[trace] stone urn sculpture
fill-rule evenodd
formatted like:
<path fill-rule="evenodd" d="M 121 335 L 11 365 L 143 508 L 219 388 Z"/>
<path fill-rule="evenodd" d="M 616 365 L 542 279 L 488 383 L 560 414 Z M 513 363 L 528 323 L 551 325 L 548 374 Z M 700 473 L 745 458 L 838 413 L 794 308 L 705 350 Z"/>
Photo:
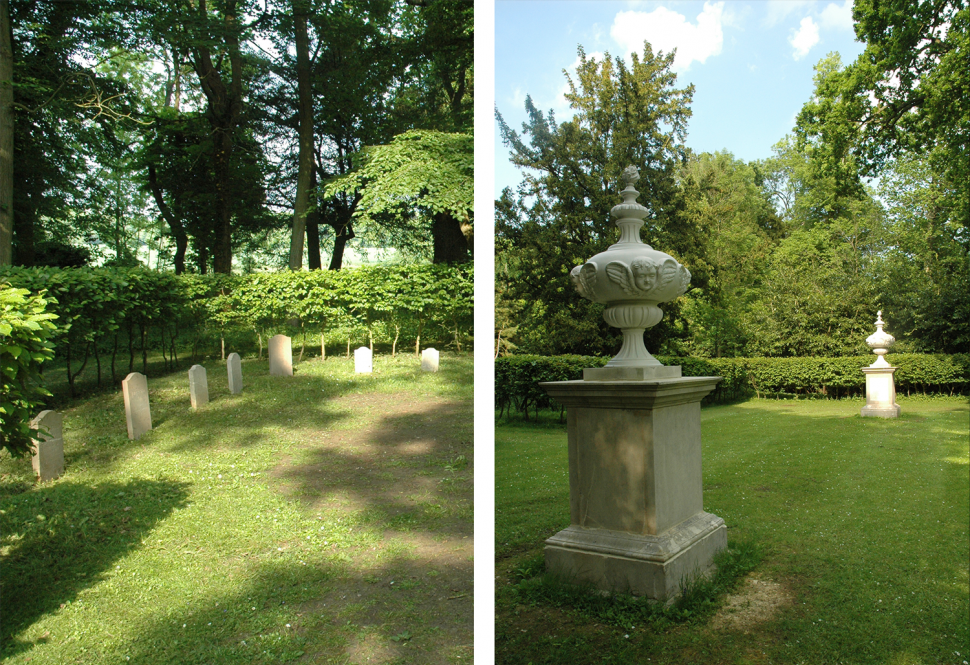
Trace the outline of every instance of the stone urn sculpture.
<path fill-rule="evenodd" d="M 711 573 L 715 553 L 727 545 L 724 520 L 703 510 L 700 401 L 715 388 L 721 377 L 683 377 L 679 366 L 663 366 L 647 351 L 643 339 L 644 330 L 659 323 L 663 315 L 659 305 L 683 294 L 689 286 L 690 272 L 670 256 L 643 243 L 638 234 L 649 211 L 636 202 L 637 168 L 630 166 L 622 173 L 622 202 L 610 211 L 621 233 L 619 241 L 571 271 L 572 282 L 583 297 L 606 305 L 603 319 L 623 332 L 623 348 L 604 368 L 585 368 L 582 380 L 540 383 L 544 390 L 566 408 L 570 493 L 570 525 L 546 540 L 545 555 L 547 570 L 568 580 L 588 584 L 604 592 L 627 592 L 667 602 L 677 596 L 690 578 Z"/>
<path fill-rule="evenodd" d="M 885 356 L 889 349 L 895 342 L 895 338 L 883 330 L 885 323 L 882 318 L 882 310 L 877 312 L 876 331 L 866 339 L 866 343 L 877 356 L 876 360 L 868 367 L 862 369 L 866 376 L 866 404 L 861 411 L 862 417 L 871 417 L 894 418 L 899 416 L 900 407 L 895 401 L 894 373 L 896 369 L 886 361 Z"/>
<path fill-rule="evenodd" d="M 635 166 L 629 166 L 622 174 L 623 189 L 620 193 L 623 201 L 611 209 L 610 213 L 621 233 L 619 241 L 570 271 L 570 277 L 580 295 L 594 302 L 606 304 L 604 319 L 610 326 L 622 329 L 623 344 L 618 354 L 606 364 L 607 368 L 642 368 L 663 366 L 646 349 L 643 339 L 644 330 L 661 322 L 663 314 L 659 304 L 673 300 L 685 293 L 690 284 L 691 274 L 686 268 L 669 255 L 656 250 L 641 241 L 640 232 L 649 210 L 635 201 L 640 192 L 633 188 L 640 176 Z"/>

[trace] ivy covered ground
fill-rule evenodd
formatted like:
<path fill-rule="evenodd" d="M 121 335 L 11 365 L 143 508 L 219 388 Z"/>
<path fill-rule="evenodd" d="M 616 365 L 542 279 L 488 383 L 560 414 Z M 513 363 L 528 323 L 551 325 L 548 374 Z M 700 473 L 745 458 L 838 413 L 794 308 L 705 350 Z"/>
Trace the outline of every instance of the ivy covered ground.
<path fill-rule="evenodd" d="M 228 393 L 224 363 L 207 361 L 210 403 L 196 412 L 190 410 L 185 372 L 149 379 L 154 430 L 135 442 L 127 440 L 121 391 L 76 402 L 64 410 L 66 475 L 53 483 L 34 485 L 29 462 L 4 455 L 0 463 L 0 575 L 3 603 L 0 657 L 5 663 L 455 663 L 472 660 L 472 451 L 472 356 L 444 355 L 439 374 L 422 373 L 414 355 L 376 356 L 373 376 L 354 375 L 352 359 L 299 362 L 294 377 L 268 377 L 267 361 L 243 361 L 245 392 L 235 396 Z"/>

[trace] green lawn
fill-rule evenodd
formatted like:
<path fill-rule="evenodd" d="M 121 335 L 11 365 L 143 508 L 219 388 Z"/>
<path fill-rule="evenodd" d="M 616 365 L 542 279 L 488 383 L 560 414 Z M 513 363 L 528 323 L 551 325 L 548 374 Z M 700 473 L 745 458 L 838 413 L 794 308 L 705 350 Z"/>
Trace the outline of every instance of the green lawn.
<path fill-rule="evenodd" d="M 472 653 L 472 359 L 448 354 L 438 374 L 422 373 L 414 356 L 376 357 L 373 376 L 354 375 L 352 360 L 336 359 L 298 363 L 294 377 L 269 377 L 266 361 L 243 361 L 244 393 L 229 395 L 224 363 L 207 362 L 210 404 L 194 412 L 190 410 L 186 372 L 149 380 L 154 430 L 135 442 L 128 441 L 121 390 L 76 402 L 63 410 L 67 474 L 53 483 L 34 484 L 28 460 L 0 459 L 0 574 L 2 606 L 0 658 L 6 663 L 469 663 Z"/>
<path fill-rule="evenodd" d="M 962 663 L 970 660 L 970 465 L 970 411 L 965 398 L 901 399 L 902 417 L 892 420 L 859 417 L 862 400 L 755 401 L 703 409 L 705 509 L 726 520 L 730 543 L 756 543 L 763 556 L 746 583 L 736 586 L 741 610 L 711 609 L 681 624 L 647 621 L 631 627 L 627 611 L 590 613 L 587 603 L 552 603 L 533 592 L 537 580 L 521 579 L 533 573 L 545 539 L 568 524 L 568 486 L 565 427 L 550 419 L 544 423 L 496 423 L 497 662 L 508 663 Z M 746 617 L 744 608 L 756 609 L 762 601 L 767 609 L 759 616 Z"/>

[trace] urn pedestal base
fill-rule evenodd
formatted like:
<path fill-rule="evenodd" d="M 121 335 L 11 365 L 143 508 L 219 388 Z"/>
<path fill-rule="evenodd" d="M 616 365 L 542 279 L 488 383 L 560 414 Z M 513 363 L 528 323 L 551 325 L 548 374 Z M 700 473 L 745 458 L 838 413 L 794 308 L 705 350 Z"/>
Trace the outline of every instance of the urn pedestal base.
<path fill-rule="evenodd" d="M 884 367 L 869 367 L 861 369 L 866 375 L 866 404 L 861 410 L 861 416 L 868 417 L 897 418 L 900 413 L 900 406 L 895 401 L 894 373 L 897 368 L 890 366 Z"/>
<path fill-rule="evenodd" d="M 722 519 L 703 511 L 700 400 L 714 389 L 721 377 L 684 377 L 634 381 L 584 380 L 540 384 L 552 397 L 567 407 L 570 492 L 570 526 L 546 541 L 546 569 L 576 582 L 589 583 L 606 592 L 627 592 L 667 601 L 678 595 L 684 577 L 708 573 L 715 553 L 726 546 L 726 528 Z"/>

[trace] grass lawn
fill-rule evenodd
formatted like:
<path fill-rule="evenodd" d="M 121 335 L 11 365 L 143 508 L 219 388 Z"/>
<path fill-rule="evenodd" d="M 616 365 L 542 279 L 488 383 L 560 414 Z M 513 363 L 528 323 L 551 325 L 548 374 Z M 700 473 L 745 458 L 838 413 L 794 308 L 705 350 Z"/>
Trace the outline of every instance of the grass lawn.
<path fill-rule="evenodd" d="M 702 409 L 705 509 L 725 519 L 730 546 L 754 544 L 761 553 L 760 563 L 733 590 L 683 622 L 636 620 L 621 599 L 612 611 L 603 611 L 602 604 L 537 593 L 543 540 L 569 524 L 566 431 L 556 415 L 541 423 L 496 423 L 496 661 L 503 663 L 795 663 L 958 664 L 970 662 L 970 450 L 970 411 L 965 398 L 898 398 L 903 414 L 896 420 L 859 417 L 863 400 L 754 401 Z"/>
<path fill-rule="evenodd" d="M 196 411 L 190 410 L 186 371 L 149 381 L 154 429 L 135 442 L 128 441 L 121 391 L 95 396 L 64 407 L 66 475 L 55 482 L 35 485 L 28 460 L 0 459 L 0 638 L 3 663 L 457 663 L 472 661 L 473 473 L 472 358 L 448 354 L 437 374 L 421 373 L 414 355 L 376 356 L 374 375 L 354 375 L 353 361 L 341 358 L 297 364 L 295 377 L 268 377 L 268 361 L 243 361 L 244 392 L 229 394 L 224 362 L 207 362 L 210 403 Z"/>

